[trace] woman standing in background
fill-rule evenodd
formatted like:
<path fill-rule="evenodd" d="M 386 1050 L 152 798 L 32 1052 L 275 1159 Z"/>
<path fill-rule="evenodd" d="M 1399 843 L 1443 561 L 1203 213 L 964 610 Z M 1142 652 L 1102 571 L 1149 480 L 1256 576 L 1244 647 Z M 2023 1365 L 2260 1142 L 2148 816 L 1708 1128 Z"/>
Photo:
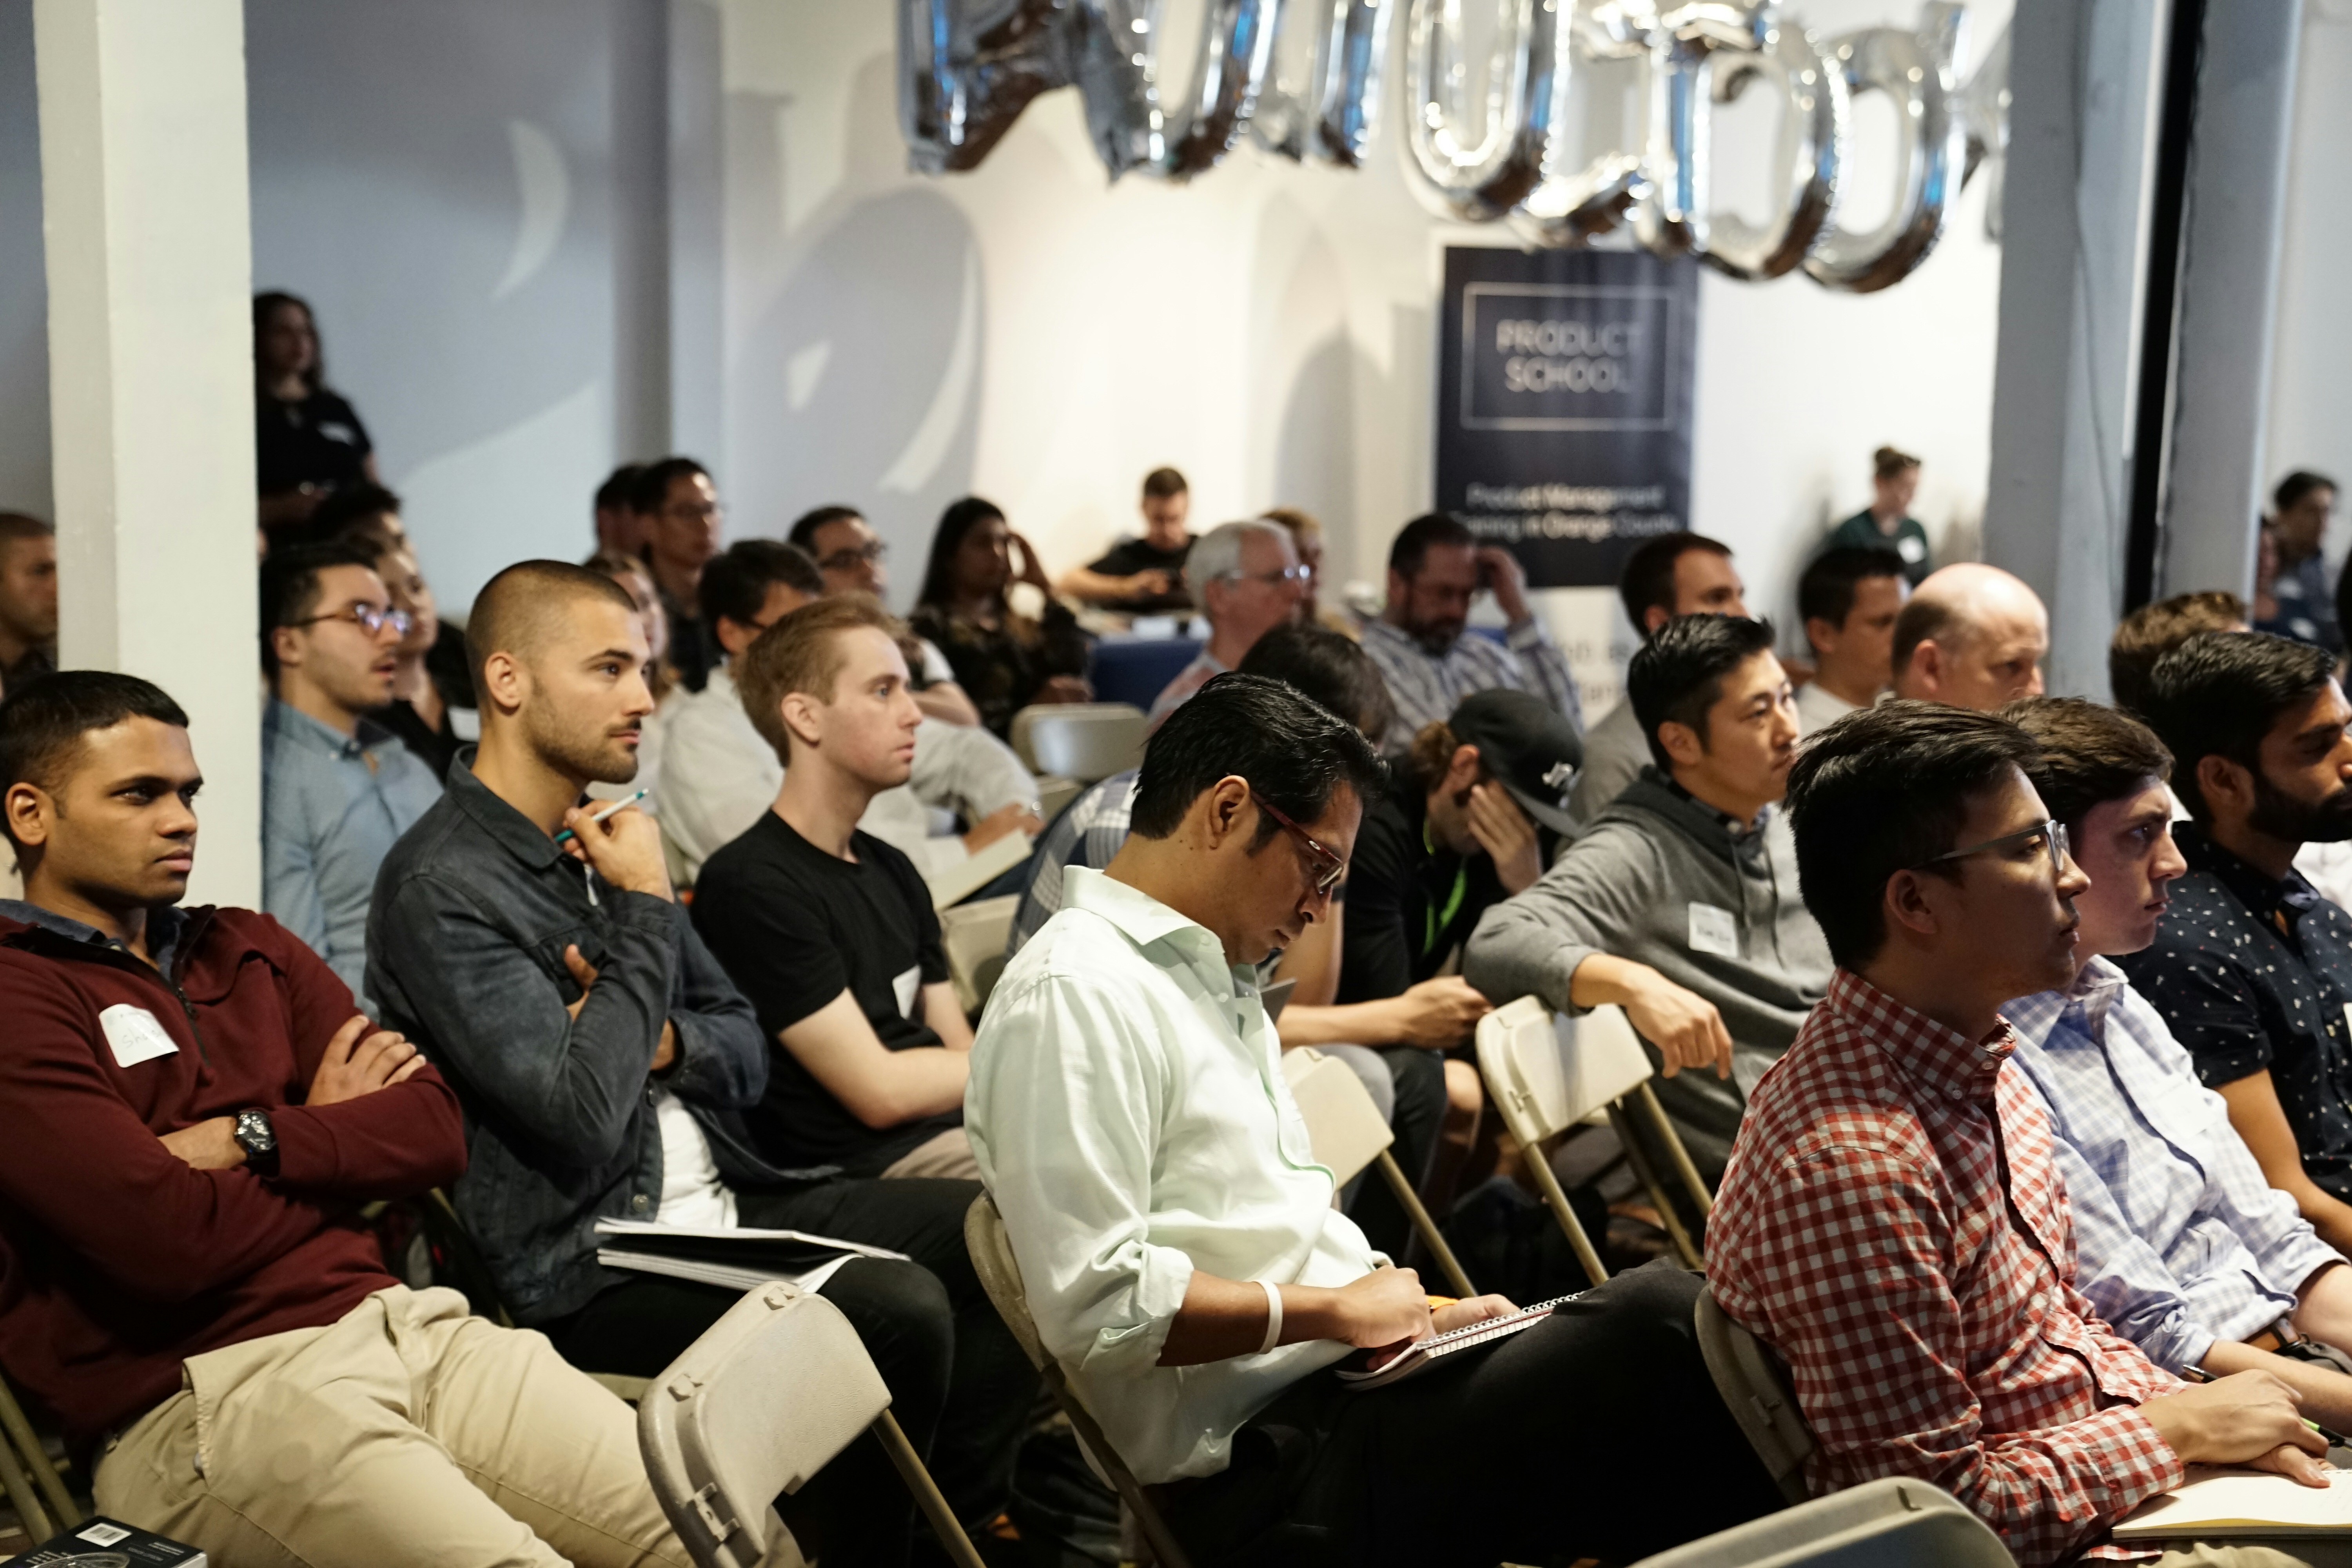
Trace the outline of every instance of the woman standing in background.
<path fill-rule="evenodd" d="M 1883 446 L 1874 453 L 1874 504 L 1841 523 L 1823 544 L 1823 551 L 1843 547 L 1894 549 L 1903 561 L 1905 576 L 1915 589 L 1933 569 L 1926 530 L 1908 511 L 1919 485 L 1921 458 L 1889 446 Z"/>
<path fill-rule="evenodd" d="M 314 318 L 308 302 L 291 294 L 273 291 L 256 295 L 253 304 L 257 390 L 257 451 L 260 525 L 271 536 L 307 521 L 320 502 L 335 489 L 362 480 L 380 484 L 368 434 L 350 403 L 324 384 L 321 349 Z"/>

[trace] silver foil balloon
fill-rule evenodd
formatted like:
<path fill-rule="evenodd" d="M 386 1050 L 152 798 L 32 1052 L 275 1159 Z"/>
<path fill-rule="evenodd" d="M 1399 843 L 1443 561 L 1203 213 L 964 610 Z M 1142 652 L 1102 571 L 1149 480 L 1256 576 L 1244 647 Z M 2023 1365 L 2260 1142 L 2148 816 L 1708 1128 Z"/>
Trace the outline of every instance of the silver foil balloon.
<path fill-rule="evenodd" d="M 1079 0 L 900 0 L 898 17 L 901 127 L 913 169 L 932 174 L 977 167 L 1036 94 L 1075 82 L 1071 26 Z"/>
<path fill-rule="evenodd" d="M 1313 28 L 1307 75 L 1295 84 L 1276 77 L 1261 90 L 1248 126 L 1253 142 L 1265 150 L 1289 159 L 1353 169 L 1362 167 L 1379 112 L 1385 52 L 1382 25 L 1395 7 L 1380 0 L 1288 0 L 1281 23 L 1283 31 Z"/>
<path fill-rule="evenodd" d="M 1732 212 L 1708 211 L 1699 247 L 1701 260 L 1729 276 L 1751 281 L 1779 277 L 1797 268 L 1836 217 L 1841 169 L 1849 138 L 1850 106 L 1844 79 L 1807 32 L 1783 20 L 1760 51 L 1716 54 L 1708 60 L 1713 103 L 1730 103 L 1759 80 L 1777 91 L 1782 102 L 1771 171 L 1770 218 L 1759 226 Z M 1710 139 L 1701 135 L 1690 143 L 1700 160 L 1711 157 Z M 1696 190 L 1703 204 L 1709 184 L 1703 162 Z"/>
<path fill-rule="evenodd" d="M 1643 152 L 1611 151 L 1590 157 L 1580 166 L 1568 167 L 1566 127 L 1580 114 L 1590 119 L 1598 68 L 1604 62 L 1632 61 L 1641 76 L 1636 91 L 1646 99 L 1654 88 L 1656 52 L 1653 40 L 1656 18 L 1645 0 L 1601 0 L 1601 4 L 1574 3 L 1571 45 L 1560 59 L 1555 77 L 1555 128 L 1544 153 L 1541 182 L 1507 216 L 1509 226 L 1532 244 L 1553 248 L 1575 247 L 1626 222 L 1637 207 L 1653 197 L 1653 175 Z"/>
<path fill-rule="evenodd" d="M 1128 44 L 1128 68 L 1098 89 L 1085 79 L 1090 120 L 1116 106 L 1116 124 L 1107 128 L 1098 121 L 1096 141 L 1114 177 L 1133 168 L 1181 182 L 1213 167 L 1240 139 L 1271 76 L 1276 35 L 1286 0 L 1209 0 L 1189 89 L 1178 100 L 1163 91 L 1157 36 L 1160 6 L 1156 0 L 1085 0 L 1108 35 Z M 1131 156 L 1139 143 L 1142 156 Z"/>
<path fill-rule="evenodd" d="M 1474 142 L 1467 130 L 1467 64 L 1463 56 L 1462 0 L 1407 0 L 1407 86 L 1412 94 L 1406 151 L 1423 178 L 1417 189 L 1444 215 L 1471 222 L 1500 219 L 1538 187 L 1546 174 L 1547 154 L 1566 103 L 1577 0 L 1471 0 L 1499 7 L 1482 134 Z"/>
<path fill-rule="evenodd" d="M 1826 51 L 1842 69 L 1849 94 L 1875 90 L 1888 94 L 1898 110 L 1895 202 L 1885 221 L 1864 234 L 1831 226 L 1802 264 L 1808 275 L 1827 287 L 1858 292 L 1881 290 L 1906 276 L 1927 258 L 1941 237 L 1960 186 L 1966 158 L 1967 126 L 1960 113 L 1954 76 L 1965 33 L 1965 9 L 1951 0 L 1928 0 L 1916 33 L 1885 27 L 1860 30 L 1830 41 Z"/>
<path fill-rule="evenodd" d="M 1987 182 L 1985 225 L 1988 239 L 2000 240 L 2002 186 L 2009 137 L 2011 31 L 2006 27 L 1960 93 L 1961 112 L 1967 130 L 1967 158 L 1962 181 L 1963 187 L 1983 170 Z"/>
<path fill-rule="evenodd" d="M 1695 0 L 1649 15 L 1644 29 L 1651 59 L 1644 84 L 1645 162 L 1652 190 L 1634 214 L 1634 233 L 1643 247 L 1665 258 L 1705 247 L 1706 190 L 1710 163 L 1711 78 L 1717 51 L 1759 54 L 1774 26 L 1774 7 L 1759 0 Z"/>

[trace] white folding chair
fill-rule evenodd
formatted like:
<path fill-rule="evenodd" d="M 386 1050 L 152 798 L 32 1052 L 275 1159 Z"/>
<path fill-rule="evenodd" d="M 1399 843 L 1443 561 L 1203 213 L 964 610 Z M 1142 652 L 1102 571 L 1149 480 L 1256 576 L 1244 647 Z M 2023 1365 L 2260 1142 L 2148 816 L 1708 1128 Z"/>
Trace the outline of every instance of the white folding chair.
<path fill-rule="evenodd" d="M 983 1007 L 1004 964 L 1008 941 L 1022 901 L 1019 894 L 959 904 L 939 912 L 943 949 L 960 1005 L 968 1015 L 976 1014 Z"/>
<path fill-rule="evenodd" d="M 1045 1347 L 1026 1303 L 1025 1288 L 1001 1214 L 984 1191 L 967 1212 L 964 1237 L 978 1277 L 992 1301 L 1067 1419 L 1092 1464 L 1115 1489 L 1129 1520 L 1139 1529 L 1159 1568 L 1190 1568 L 1188 1560 L 1151 1499 L 1108 1440 L 1054 1356 Z"/>
<path fill-rule="evenodd" d="M 1139 765 L 1148 723 L 1143 710 L 1125 703 L 1036 704 L 1015 712 L 1009 728 L 1013 747 L 1034 773 L 1091 783 Z"/>
<path fill-rule="evenodd" d="M 837 1306 L 780 1280 L 751 1290 L 653 1382 L 637 1406 L 640 1447 L 654 1491 L 682 1543 L 699 1568 L 756 1568 L 790 1536 L 772 1503 L 777 1496 L 793 1493 L 870 1426 L 888 1452 L 946 1550 L 961 1568 L 982 1568 L 982 1560 L 888 1409 L 890 1394 L 855 1331 Z"/>
<path fill-rule="evenodd" d="M 1809 1495 L 1802 1473 L 1804 1463 L 1817 1445 L 1777 1363 L 1761 1342 L 1725 1313 L 1708 1289 L 1701 1289 L 1695 1309 L 1695 1331 L 1706 1366 L 1722 1401 L 1780 1489 L 1791 1503 L 1803 1503 Z"/>
<path fill-rule="evenodd" d="M 1394 1133 L 1356 1073 L 1344 1061 L 1307 1047 L 1283 1052 L 1284 1073 L 1307 1128 L 1316 1160 L 1330 1169 L 1341 1188 L 1367 1167 L 1378 1163 L 1381 1174 L 1402 1204 L 1417 1232 L 1454 1289 L 1463 1298 L 1477 1293 L 1391 1151 Z"/>
<path fill-rule="evenodd" d="M 1930 1483 L 1898 1478 L 1885 1478 L 1813 1500 L 1643 1560 L 1635 1568 L 2014 1568 L 2014 1561 L 1996 1534 L 1948 1493 Z"/>
<path fill-rule="evenodd" d="M 1478 1022 L 1475 1039 L 1480 1073 L 1490 1096 L 1588 1275 L 1596 1283 L 1607 1277 L 1596 1250 L 1572 1211 L 1544 1152 L 1544 1143 L 1573 1126 L 1606 1117 L 1685 1264 L 1701 1268 L 1701 1256 L 1637 1140 L 1623 1104 L 1630 1100 L 1641 1102 L 1703 1216 L 1711 1209 L 1711 1195 L 1647 1083 L 1653 1069 L 1635 1033 L 1617 1006 L 1596 1007 L 1580 1019 L 1556 1017 L 1539 998 L 1529 994 L 1488 1014 Z"/>

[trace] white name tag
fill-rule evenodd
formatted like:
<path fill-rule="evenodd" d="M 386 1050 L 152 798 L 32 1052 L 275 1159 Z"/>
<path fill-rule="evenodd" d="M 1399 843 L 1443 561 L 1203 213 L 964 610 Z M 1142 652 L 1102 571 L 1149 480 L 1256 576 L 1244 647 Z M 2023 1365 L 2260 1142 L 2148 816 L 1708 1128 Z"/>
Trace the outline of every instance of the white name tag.
<path fill-rule="evenodd" d="M 894 978 L 893 984 L 897 999 L 902 1016 L 914 1017 L 914 1006 L 920 984 L 920 967 L 915 965 Z"/>
<path fill-rule="evenodd" d="M 1916 564 L 1925 556 L 1925 546 L 1918 538 L 1905 535 L 1898 540 L 1896 547 L 1899 555 L 1906 563 Z"/>
<path fill-rule="evenodd" d="M 119 1067 L 126 1068 L 178 1052 L 178 1047 L 161 1024 L 147 1009 L 120 1003 L 101 1010 L 100 1021 Z"/>
<path fill-rule="evenodd" d="M 1688 905 L 1688 942 L 1694 952 L 1735 959 L 1739 957 L 1737 921 L 1730 911 L 1718 907 L 1694 901 Z"/>

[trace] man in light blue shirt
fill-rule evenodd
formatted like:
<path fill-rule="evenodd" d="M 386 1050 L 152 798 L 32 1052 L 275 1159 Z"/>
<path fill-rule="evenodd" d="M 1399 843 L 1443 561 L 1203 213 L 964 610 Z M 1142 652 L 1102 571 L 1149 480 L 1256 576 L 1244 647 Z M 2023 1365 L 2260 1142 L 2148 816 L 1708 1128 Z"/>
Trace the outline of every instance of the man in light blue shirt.
<path fill-rule="evenodd" d="M 365 552 L 345 545 L 310 545 L 278 550 L 264 562 L 261 574 L 262 660 L 274 691 L 263 722 L 264 908 L 323 958 L 358 997 L 363 993 L 366 920 L 379 866 L 394 843 L 439 797 L 442 787 L 429 766 L 364 714 L 389 702 L 398 647 L 409 616 L 391 607 L 388 592 Z"/>
<path fill-rule="evenodd" d="M 2109 957 L 2147 948 L 2185 861 L 2170 838 L 2169 755 L 2152 732 L 2123 713 L 2076 699 L 2028 699 L 2003 710 L 2042 746 L 2032 779 L 2093 884 L 2077 900 L 2079 971 L 2070 987 L 2018 999 L 2001 1010 L 2021 1038 L 2013 1059 L 2048 1104 L 2074 1221 L 2081 1288 L 2108 1324 L 2170 1372 L 2197 1368 L 2219 1375 L 2258 1367 L 2277 1373 L 2301 1393 L 2305 1415 L 2340 1431 L 2352 1424 L 2352 1380 L 2295 1342 L 2352 1348 L 2352 1268 L 2301 1218 L 2292 1197 L 2269 1186 L 2218 1096 L 2200 1084 L 2185 1048 Z"/>

